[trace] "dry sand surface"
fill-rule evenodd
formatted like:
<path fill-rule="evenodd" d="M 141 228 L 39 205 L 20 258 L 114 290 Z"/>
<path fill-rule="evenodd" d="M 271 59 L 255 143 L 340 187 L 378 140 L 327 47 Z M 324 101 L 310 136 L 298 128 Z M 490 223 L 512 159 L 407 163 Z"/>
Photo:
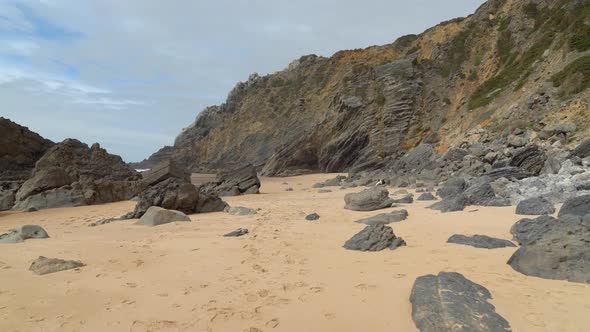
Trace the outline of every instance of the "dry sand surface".
<path fill-rule="evenodd" d="M 343 249 L 342 244 L 365 226 L 352 221 L 394 209 L 371 212 L 354 212 L 343 209 L 345 192 L 358 192 L 361 188 L 342 190 L 334 186 L 331 193 L 319 193 L 310 185 L 335 175 L 324 174 L 287 178 L 263 178 L 262 194 L 225 198 L 229 204 L 261 209 L 257 215 L 235 217 L 225 213 L 191 215 L 192 223 L 174 223 L 151 228 L 133 225 L 135 220 L 123 221 L 97 227 L 86 227 L 90 223 L 104 217 L 118 216 L 132 209 L 134 201 L 84 207 L 51 209 L 30 213 L 0 212 L 0 232 L 24 224 L 40 224 L 49 232 L 52 238 L 0 245 L 0 331 L 369 331 L 415 331 L 409 300 L 410 291 L 416 277 L 446 271 L 456 271 L 489 289 L 498 312 L 509 321 L 514 331 L 588 331 L 590 324 L 590 285 L 527 277 L 511 269 L 506 263 L 515 248 L 489 250 L 445 243 L 451 234 L 481 234 L 510 239 L 509 229 L 518 218 L 513 207 L 501 208 L 468 207 L 465 212 L 443 214 L 424 208 L 430 202 L 417 202 L 406 207 L 410 214 L 406 221 L 390 225 L 409 244 L 394 251 L 358 252 Z M 66 259 L 79 259 L 88 266 L 38 277 L 28 270 L 31 261 L 41 255 Z M 240 238 L 225 238 L 221 235 L 240 227 L 249 228 L 250 234 Z M 316 212 L 322 217 L 317 221 L 305 221 L 305 214 Z M 283 191 L 290 186 L 294 191 Z"/>

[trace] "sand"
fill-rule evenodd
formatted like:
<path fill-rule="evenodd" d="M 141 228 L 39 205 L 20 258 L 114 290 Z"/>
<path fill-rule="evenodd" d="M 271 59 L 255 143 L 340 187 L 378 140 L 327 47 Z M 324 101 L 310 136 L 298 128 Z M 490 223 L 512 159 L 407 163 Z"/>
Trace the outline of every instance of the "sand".
<path fill-rule="evenodd" d="M 192 223 L 174 223 L 151 228 L 133 225 L 135 220 L 123 221 L 97 227 L 86 227 L 90 223 L 104 217 L 118 216 L 132 209 L 134 201 L 83 207 L 51 209 L 30 213 L 0 212 L 0 232 L 24 224 L 40 224 L 50 233 L 50 239 L 0 245 L 0 331 L 360 331 L 415 331 L 409 300 L 410 290 L 416 277 L 446 271 L 456 271 L 489 289 L 498 313 L 509 321 L 514 331 L 587 331 L 590 324 L 590 285 L 527 277 L 513 270 L 506 262 L 516 248 L 487 250 L 445 243 L 451 234 L 483 234 L 510 240 L 509 228 L 521 217 L 514 214 L 514 207 L 498 208 L 469 207 L 463 212 L 443 214 L 424 208 L 429 202 L 417 202 L 406 207 L 411 216 L 404 222 L 391 224 L 396 234 L 406 239 L 407 247 L 373 253 L 349 251 L 342 248 L 342 244 L 365 226 L 352 221 L 394 209 L 375 212 L 354 212 L 343 209 L 345 193 L 361 191 L 357 188 L 344 190 L 334 187 L 332 193 L 320 193 L 310 185 L 335 175 L 324 174 L 285 178 L 262 178 L 262 194 L 225 198 L 229 204 L 261 209 L 255 216 L 233 216 L 223 213 L 191 215 Z M 31 261 L 40 256 L 82 260 L 88 266 L 38 277 L 28 270 Z M 250 234 L 240 238 L 225 238 L 220 235 L 240 227 L 249 228 Z M 316 212 L 322 217 L 317 221 L 305 221 L 305 214 Z M 294 191 L 283 191 L 290 186 Z"/>

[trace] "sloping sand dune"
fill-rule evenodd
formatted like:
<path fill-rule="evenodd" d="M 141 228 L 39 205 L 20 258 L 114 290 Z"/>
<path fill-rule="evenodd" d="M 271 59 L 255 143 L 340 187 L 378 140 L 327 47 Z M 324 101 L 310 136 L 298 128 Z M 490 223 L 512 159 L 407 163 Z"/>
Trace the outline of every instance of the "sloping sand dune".
<path fill-rule="evenodd" d="M 345 192 L 358 192 L 361 188 L 342 190 L 334 186 L 332 193 L 318 193 L 311 185 L 335 175 L 324 174 L 287 178 L 262 178 L 262 194 L 227 198 L 229 204 L 261 209 L 255 216 L 234 216 L 224 213 L 191 215 L 192 223 L 174 223 L 151 228 L 133 225 L 134 220 L 117 222 L 99 227 L 86 227 L 90 223 L 104 217 L 118 216 L 132 209 L 134 201 L 94 206 L 45 210 L 31 213 L 0 212 L 0 232 L 24 224 L 40 224 L 50 233 L 50 239 L 0 245 L 0 331 L 340 331 L 415 331 L 409 300 L 411 287 L 416 277 L 446 271 L 456 271 L 491 290 L 497 311 L 509 321 L 514 331 L 587 331 L 590 324 L 590 285 L 527 277 L 511 269 L 506 262 L 516 248 L 488 250 L 445 243 L 451 234 L 481 234 L 510 239 L 509 229 L 519 218 L 512 207 L 502 208 L 469 207 L 463 212 L 443 214 L 424 208 L 429 202 L 417 202 L 406 207 L 410 214 L 406 221 L 391 224 L 397 234 L 407 241 L 406 247 L 374 253 L 347 251 L 341 245 L 364 226 L 353 221 L 383 212 L 354 212 L 343 209 Z M 28 270 L 31 261 L 40 255 L 68 259 L 80 259 L 87 267 L 37 277 Z M 249 228 L 250 234 L 240 238 L 225 238 L 221 235 L 240 227 Z M 316 211 L 321 217 L 318 221 L 305 221 L 305 215 Z M 283 191 L 290 186 L 294 191 Z"/>

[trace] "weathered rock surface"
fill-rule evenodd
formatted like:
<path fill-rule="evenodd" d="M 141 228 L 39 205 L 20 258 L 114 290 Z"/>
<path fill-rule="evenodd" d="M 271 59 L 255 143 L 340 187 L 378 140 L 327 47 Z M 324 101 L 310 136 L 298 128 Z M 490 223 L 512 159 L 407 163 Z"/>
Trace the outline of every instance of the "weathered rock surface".
<path fill-rule="evenodd" d="M 444 213 L 449 212 L 463 211 L 466 205 L 465 199 L 462 195 L 458 195 L 458 196 L 446 198 L 427 207 L 431 209 L 440 211 Z"/>
<path fill-rule="evenodd" d="M 223 211 L 228 205 L 214 194 L 201 194 L 194 185 L 181 179 L 175 178 L 169 178 L 151 187 L 140 193 L 138 203 L 132 212 L 123 217 L 127 219 L 136 218 L 141 218 L 151 206 L 155 206 L 170 210 L 176 210 L 188 214 L 206 212 Z"/>
<path fill-rule="evenodd" d="M 510 162 L 510 166 L 517 167 L 528 173 L 535 175 L 539 175 L 547 159 L 546 155 L 539 147 L 535 146 L 530 146 L 524 148 L 517 151 L 514 156 Z"/>
<path fill-rule="evenodd" d="M 32 177 L 24 182 L 16 194 L 16 201 L 14 209 L 25 210 L 32 208 L 38 209 L 52 207 L 87 205 L 97 204 L 130 199 L 144 188 L 139 182 L 140 175 L 123 162 L 119 156 L 111 155 L 97 144 L 90 147 L 74 139 L 67 139 L 51 148 L 37 161 Z"/>
<path fill-rule="evenodd" d="M 54 258 L 48 258 L 43 256 L 39 256 L 36 260 L 33 261 L 29 269 L 34 273 L 38 275 L 43 275 L 76 268 L 83 267 L 84 265 L 81 261 L 73 260 L 65 260 Z"/>
<path fill-rule="evenodd" d="M 583 217 L 584 216 L 590 214 L 590 195 L 584 195 L 569 199 L 564 203 L 560 210 L 558 214 L 558 218 L 561 218 L 567 215 L 571 215 Z"/>
<path fill-rule="evenodd" d="M 590 156 L 590 139 L 585 139 L 581 144 L 576 147 L 572 153 L 572 155 L 581 158 L 585 158 Z"/>
<path fill-rule="evenodd" d="M 550 279 L 566 280 L 574 282 L 590 283 L 590 266 L 588 262 L 590 258 L 590 220 L 584 220 L 578 216 L 569 214 L 555 222 L 550 223 L 550 227 L 538 238 L 522 246 L 513 254 L 508 263 L 512 268 L 526 275 Z"/>
<path fill-rule="evenodd" d="M 304 218 L 309 221 L 314 221 L 320 219 L 320 216 L 316 213 L 311 213 L 313 214 L 309 214 Z"/>
<path fill-rule="evenodd" d="M 388 248 L 393 250 L 400 246 L 405 246 L 406 244 L 402 238 L 396 237 L 392 228 L 381 223 L 365 227 L 362 231 L 353 236 L 352 238 L 345 242 L 344 247 L 345 249 L 362 251 L 379 251 Z"/>
<path fill-rule="evenodd" d="M 19 180 L 24 181 L 30 177 L 36 163 L 54 143 L 31 131 L 26 127 L 21 126 L 5 118 L 0 117 L 0 181 L 11 180 Z"/>
<path fill-rule="evenodd" d="M 413 203 L 414 199 L 412 194 L 410 193 L 404 193 L 406 194 L 402 194 L 394 195 L 392 198 L 392 202 L 395 204 L 409 204 Z"/>
<path fill-rule="evenodd" d="M 321 188 L 335 186 L 341 186 L 341 183 L 348 177 L 339 175 L 334 178 L 326 180 L 327 181 L 317 183 L 312 186 L 314 188 Z"/>
<path fill-rule="evenodd" d="M 148 171 L 142 173 L 142 180 L 146 185 L 151 186 L 169 178 L 176 178 L 184 180 L 187 182 L 190 182 L 190 175 L 187 171 L 180 167 L 177 163 L 172 160 L 166 160 L 155 165 Z"/>
<path fill-rule="evenodd" d="M 523 215 L 549 215 L 555 213 L 555 208 L 552 202 L 542 197 L 536 197 L 532 198 L 523 200 L 517 205 L 516 210 L 516 214 Z"/>
<path fill-rule="evenodd" d="M 5 210 L 10 210 L 14 206 L 16 198 L 16 194 L 23 182 L 21 181 L 0 181 L 0 211 Z"/>
<path fill-rule="evenodd" d="M 426 193 L 422 193 L 417 199 L 419 201 L 432 201 L 437 200 L 436 196 L 429 192 L 424 192 Z"/>
<path fill-rule="evenodd" d="M 249 233 L 248 229 L 240 228 L 238 229 L 228 233 L 224 234 L 224 237 L 240 237 L 245 235 Z"/>
<path fill-rule="evenodd" d="M 234 196 L 242 194 L 259 194 L 260 182 L 255 167 L 251 165 L 248 165 L 237 169 L 225 172 L 219 173 L 215 182 L 206 184 L 200 187 L 200 191 L 204 193 L 215 193 L 221 196 Z"/>
<path fill-rule="evenodd" d="M 28 239 L 38 239 L 49 238 L 48 233 L 41 226 L 35 225 L 25 225 L 12 230 L 7 233 L 0 235 L 0 243 L 15 243 L 22 242 Z"/>
<path fill-rule="evenodd" d="M 484 235 L 478 235 L 468 236 L 457 234 L 450 236 L 446 243 L 452 243 L 466 245 L 471 246 L 477 248 L 482 248 L 491 249 L 509 247 L 517 247 L 512 242 L 507 240 L 495 238 Z"/>
<path fill-rule="evenodd" d="M 152 226 L 156 226 L 173 222 L 190 222 L 191 220 L 188 216 L 183 213 L 179 211 L 163 209 L 163 208 L 155 206 L 151 206 L 146 212 L 139 220 L 136 224 L 139 225 Z"/>
<path fill-rule="evenodd" d="M 233 207 L 229 208 L 227 212 L 232 215 L 236 215 L 240 216 L 251 215 L 257 214 L 257 211 L 254 209 L 245 207 L 237 206 L 235 207 Z"/>
<path fill-rule="evenodd" d="M 487 301 L 493 297 L 486 288 L 467 279 L 461 274 L 454 272 L 441 272 L 437 275 L 426 275 L 417 278 L 412 288 L 410 299 L 412 306 L 412 317 L 418 329 L 422 332 L 455 332 L 459 331 L 472 332 L 480 331 L 493 332 L 506 332 L 511 331 L 509 323 L 495 311 L 495 307 Z"/>
<path fill-rule="evenodd" d="M 355 222 L 364 224 L 368 225 L 383 224 L 388 224 L 394 222 L 399 222 L 407 219 L 408 215 L 407 210 L 403 209 L 402 210 L 398 210 L 387 213 L 380 214 L 370 217 L 362 219 L 355 221 Z"/>
<path fill-rule="evenodd" d="M 366 189 L 358 193 L 352 193 L 346 194 L 344 198 L 345 202 L 345 209 L 356 211 L 371 211 L 391 207 L 394 201 L 389 197 L 389 193 L 387 189 L 380 187 L 371 187 L 373 188 Z"/>
<path fill-rule="evenodd" d="M 519 245 L 525 245 L 531 242 L 537 241 L 551 228 L 554 223 L 559 221 L 551 216 L 545 215 L 532 219 L 527 218 L 517 221 L 511 228 L 511 232 L 513 236 L 513 239 L 519 243 Z"/>

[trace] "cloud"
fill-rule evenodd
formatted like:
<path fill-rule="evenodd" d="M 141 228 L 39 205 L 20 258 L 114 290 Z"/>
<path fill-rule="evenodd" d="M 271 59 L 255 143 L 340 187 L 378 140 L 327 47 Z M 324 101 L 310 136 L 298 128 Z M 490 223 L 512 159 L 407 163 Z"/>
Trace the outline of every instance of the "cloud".
<path fill-rule="evenodd" d="M 264 74 L 280 70 L 302 55 L 313 53 L 328 56 L 339 50 L 387 43 L 404 34 L 417 33 L 441 21 L 471 13 L 484 0 L 437 1 L 368 0 L 361 2 L 350 0 L 228 0 L 176 1 L 172 3 L 156 0 L 5 0 L 0 3 L 0 98 L 3 104 L 0 114 L 23 124 L 54 140 L 75 137 L 89 143 L 96 141 L 129 161 L 142 159 L 165 144 L 172 144 L 177 133 L 193 121 L 198 112 L 208 105 L 221 103 L 237 81 L 245 80 L 253 72 Z"/>

